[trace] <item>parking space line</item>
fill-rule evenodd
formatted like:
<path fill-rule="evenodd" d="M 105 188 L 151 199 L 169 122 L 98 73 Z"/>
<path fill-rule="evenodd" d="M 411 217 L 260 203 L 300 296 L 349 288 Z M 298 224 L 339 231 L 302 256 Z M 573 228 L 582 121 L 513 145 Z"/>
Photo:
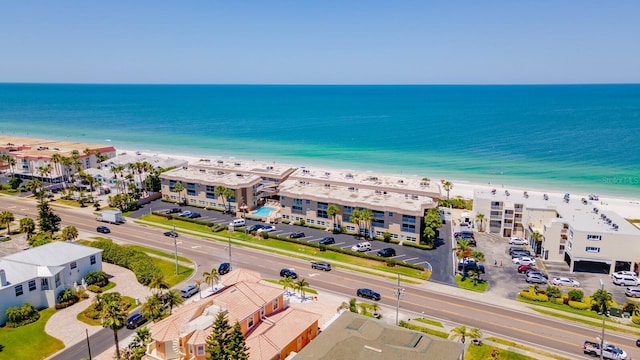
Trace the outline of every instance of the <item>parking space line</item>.
<path fill-rule="evenodd" d="M 346 245 L 348 246 L 344 246 L 340 248 L 347 249 L 345 248 L 349 248 L 353 247 L 350 245 Z"/>
<path fill-rule="evenodd" d="M 409 261 L 419 259 L 419 257 L 414 257 L 412 258 L 406 259 L 403 261 Z"/>
<path fill-rule="evenodd" d="M 400 254 L 402 255 L 398 255 L 391 257 L 395 259 L 397 258 L 406 256 L 406 254 Z"/>
<path fill-rule="evenodd" d="M 341 245 L 346 243 L 342 242 L 340 243 L 336 243 L 331 246 L 336 246 Z"/>
<path fill-rule="evenodd" d="M 428 261 L 424 261 L 420 262 L 414 263 L 415 265 L 424 264 L 428 263 Z M 406 263 L 406 260 L 405 261 Z"/>
<path fill-rule="evenodd" d="M 319 238 L 315 239 L 308 239 L 307 242 L 313 242 L 322 240 L 324 238 Z"/>

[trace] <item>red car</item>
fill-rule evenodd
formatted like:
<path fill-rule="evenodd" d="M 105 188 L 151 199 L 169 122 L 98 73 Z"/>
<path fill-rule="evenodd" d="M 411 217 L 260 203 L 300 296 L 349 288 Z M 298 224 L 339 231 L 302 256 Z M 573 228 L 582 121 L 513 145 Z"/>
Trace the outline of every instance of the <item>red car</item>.
<path fill-rule="evenodd" d="M 538 269 L 532 264 L 527 264 L 525 265 L 520 265 L 518 268 L 518 273 L 524 273 L 529 270 L 532 269 Z"/>

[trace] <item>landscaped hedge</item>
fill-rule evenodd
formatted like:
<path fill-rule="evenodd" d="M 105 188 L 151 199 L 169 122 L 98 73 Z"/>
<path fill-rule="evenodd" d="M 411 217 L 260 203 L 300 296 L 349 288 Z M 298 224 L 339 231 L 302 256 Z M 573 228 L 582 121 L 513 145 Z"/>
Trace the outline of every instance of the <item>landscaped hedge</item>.
<path fill-rule="evenodd" d="M 412 324 L 409 323 L 403 320 L 399 321 L 399 326 L 402 327 L 432 335 L 440 337 L 448 340 L 449 334 L 444 332 L 425 327 L 420 326 Z"/>
<path fill-rule="evenodd" d="M 401 244 L 404 246 L 412 247 L 417 248 L 424 250 L 432 250 L 433 248 L 433 246 L 428 245 L 424 245 L 416 243 L 409 241 L 405 241 Z"/>
<path fill-rule="evenodd" d="M 154 279 L 162 275 L 161 271 L 153 262 L 151 257 L 145 253 L 141 251 L 116 244 L 109 239 L 102 239 L 90 243 L 91 246 L 102 249 L 103 251 L 102 257 L 104 261 L 124 267 L 131 270 L 136 275 L 137 281 L 141 284 L 146 286 Z"/>
<path fill-rule="evenodd" d="M 19 307 L 12 307 L 7 309 L 5 313 L 7 317 L 6 326 L 11 328 L 15 328 L 35 322 L 41 317 L 39 313 L 30 303 L 26 303 Z"/>
<path fill-rule="evenodd" d="M 582 302 L 574 301 L 569 301 L 568 304 L 570 307 L 576 309 L 581 310 L 585 310 L 590 309 L 590 305 L 586 303 Z"/>
<path fill-rule="evenodd" d="M 542 302 L 546 302 L 549 300 L 547 295 L 545 294 L 531 292 L 527 290 L 521 290 L 518 295 L 522 297 L 522 298 L 534 301 Z"/>

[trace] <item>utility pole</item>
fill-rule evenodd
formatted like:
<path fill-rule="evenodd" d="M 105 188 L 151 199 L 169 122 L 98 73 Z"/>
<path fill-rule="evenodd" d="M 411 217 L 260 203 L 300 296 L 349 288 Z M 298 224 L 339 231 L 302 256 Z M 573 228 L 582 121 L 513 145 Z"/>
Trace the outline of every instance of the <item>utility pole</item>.
<path fill-rule="evenodd" d="M 399 322 L 399 314 L 400 300 L 403 295 L 405 289 L 400 287 L 400 274 L 398 274 L 398 277 L 397 286 L 395 289 L 394 295 L 395 295 L 397 299 L 396 314 L 396 326 L 398 326 Z"/>
<path fill-rule="evenodd" d="M 229 263 L 230 265 L 232 269 L 233 267 L 231 265 L 232 264 L 231 260 L 232 262 L 231 244 L 231 239 L 229 235 L 228 239 L 228 243 L 229 257 Z"/>
<path fill-rule="evenodd" d="M 604 348 L 605 327 L 605 313 L 604 308 L 601 308 L 602 316 L 602 330 L 600 342 L 600 360 L 603 360 Z M 604 291 L 604 283 L 601 278 L 600 281 L 600 289 Z"/>
<path fill-rule="evenodd" d="M 86 339 L 88 348 L 89 360 L 92 360 L 92 358 L 90 346 L 88 331 L 88 329 L 85 329 L 86 333 Z"/>
<path fill-rule="evenodd" d="M 174 240 L 175 261 L 175 274 L 178 275 L 179 273 L 178 259 L 177 242 L 177 234 L 175 231 L 175 224 L 173 227 L 174 236 L 173 234 L 172 236 Z"/>

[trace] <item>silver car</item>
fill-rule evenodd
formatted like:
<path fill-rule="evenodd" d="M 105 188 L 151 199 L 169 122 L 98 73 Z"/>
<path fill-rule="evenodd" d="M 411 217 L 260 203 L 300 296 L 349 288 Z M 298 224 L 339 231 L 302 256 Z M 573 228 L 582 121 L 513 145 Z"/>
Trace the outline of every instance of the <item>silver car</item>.
<path fill-rule="evenodd" d="M 549 281 L 544 277 L 538 274 L 532 273 L 528 273 L 525 280 L 528 283 L 532 283 L 545 284 Z"/>

